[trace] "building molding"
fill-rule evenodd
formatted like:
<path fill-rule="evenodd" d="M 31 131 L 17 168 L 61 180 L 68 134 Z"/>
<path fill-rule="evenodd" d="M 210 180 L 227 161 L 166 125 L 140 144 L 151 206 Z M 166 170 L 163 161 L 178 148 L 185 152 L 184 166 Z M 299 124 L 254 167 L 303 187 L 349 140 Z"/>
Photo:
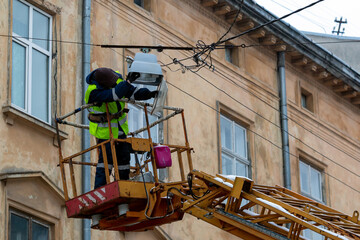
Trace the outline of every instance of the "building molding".
<path fill-rule="evenodd" d="M 27 171 L 25 172 L 21 172 L 1 173 L 0 176 L 0 181 L 7 181 L 23 179 L 23 180 L 40 179 L 48 186 L 50 187 L 50 188 L 56 196 L 64 201 L 65 201 L 64 194 L 62 190 L 50 179 L 46 176 L 44 172 L 40 171 Z"/>
<path fill-rule="evenodd" d="M 303 129 L 313 135 L 317 138 L 321 137 L 322 138 L 328 138 L 327 141 L 331 141 L 333 145 L 337 145 L 339 143 L 343 142 L 342 146 L 338 146 L 338 148 L 350 150 L 354 155 L 359 154 L 354 151 L 358 150 L 359 143 L 358 141 L 343 133 L 326 123 L 320 120 L 315 118 L 310 112 L 302 110 L 300 106 L 288 100 L 289 111 L 288 112 L 291 117 L 291 121 L 297 121 L 300 119 L 308 130 Z M 328 135 L 329 134 L 322 136 L 318 135 L 326 132 L 329 132 L 335 135 L 335 137 L 342 139 L 340 140 L 334 140 L 337 139 Z M 308 129 L 309 125 L 312 129 Z M 300 125 L 298 128 L 302 128 Z M 315 136 L 317 135 L 320 137 Z M 352 147 L 348 146 L 351 145 Z"/>
<path fill-rule="evenodd" d="M 347 84 L 354 88 L 355 90 L 360 92 L 360 74 L 354 70 L 343 61 L 321 46 L 316 44 L 302 33 L 284 21 L 279 21 L 267 26 L 266 29 L 278 36 L 286 43 L 292 46 L 298 52 L 308 57 L 314 62 L 318 64 L 324 68 L 337 78 L 342 79 Z M 243 12 L 259 23 L 265 23 L 277 18 L 277 17 L 251 0 L 244 0 Z M 230 4 L 237 7 L 241 2 L 240 0 L 225 0 Z"/>

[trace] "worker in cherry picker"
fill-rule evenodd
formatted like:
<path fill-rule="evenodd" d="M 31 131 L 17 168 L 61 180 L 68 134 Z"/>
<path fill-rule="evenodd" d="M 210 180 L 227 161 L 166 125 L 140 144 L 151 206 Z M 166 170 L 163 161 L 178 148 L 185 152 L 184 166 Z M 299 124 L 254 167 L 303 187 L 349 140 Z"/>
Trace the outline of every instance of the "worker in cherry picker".
<path fill-rule="evenodd" d="M 108 103 L 109 112 L 111 115 L 111 127 L 114 138 L 121 139 L 125 139 L 129 131 L 127 117 L 125 103 L 116 101 L 117 99 L 125 98 L 139 100 L 147 100 L 156 97 L 158 91 L 151 91 L 146 88 L 137 88 L 131 84 L 141 75 L 136 72 L 129 72 L 124 82 L 122 75 L 109 68 L 98 68 L 90 73 L 86 78 L 86 82 L 89 84 L 85 96 L 85 101 L 87 104 L 94 103 L 98 103 L 90 109 L 89 117 L 90 123 L 89 130 L 92 135 L 96 137 L 98 143 L 108 140 L 110 136 L 106 114 L 106 107 L 105 103 Z M 120 179 L 125 180 L 129 180 L 130 166 L 130 145 L 123 142 L 115 142 L 116 155 Z M 96 170 L 94 189 L 100 187 L 106 184 L 106 180 L 105 169 L 103 159 L 102 149 L 99 147 L 100 154 Z M 110 143 L 106 143 L 106 155 L 108 160 L 109 172 L 112 172 L 113 163 L 113 159 L 111 151 Z"/>

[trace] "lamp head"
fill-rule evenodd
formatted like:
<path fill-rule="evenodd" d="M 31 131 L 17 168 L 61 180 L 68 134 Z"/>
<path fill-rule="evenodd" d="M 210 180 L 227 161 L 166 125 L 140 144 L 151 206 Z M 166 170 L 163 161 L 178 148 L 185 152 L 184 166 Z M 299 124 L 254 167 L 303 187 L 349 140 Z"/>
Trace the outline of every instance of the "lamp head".
<path fill-rule="evenodd" d="M 135 72 L 140 73 L 140 77 L 137 78 L 133 83 L 148 85 L 158 86 L 161 82 L 163 76 L 160 64 L 158 64 L 156 55 L 147 53 L 136 53 L 134 59 L 131 61 L 127 61 L 128 63 L 128 73 Z"/>

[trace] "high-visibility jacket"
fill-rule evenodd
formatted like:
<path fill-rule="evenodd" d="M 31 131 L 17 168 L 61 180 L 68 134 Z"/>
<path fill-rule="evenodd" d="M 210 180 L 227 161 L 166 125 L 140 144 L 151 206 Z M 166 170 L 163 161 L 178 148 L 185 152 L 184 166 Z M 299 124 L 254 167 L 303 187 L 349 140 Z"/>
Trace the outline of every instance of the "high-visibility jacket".
<path fill-rule="evenodd" d="M 128 134 L 129 130 L 127 119 L 127 114 L 123 113 L 119 118 L 111 120 L 111 127 L 112 133 L 114 138 L 118 138 L 120 135 L 125 134 L 125 136 Z M 92 135 L 99 139 L 110 139 L 110 134 L 108 126 L 108 122 L 100 123 L 95 123 L 90 121 L 89 130 Z M 113 114 L 123 110 L 125 106 L 125 102 L 108 102 L 109 114 Z M 90 113 L 99 114 L 106 113 L 106 104 L 105 102 L 100 106 L 94 106 L 89 109 Z M 90 95 L 93 90 L 98 89 L 96 84 L 90 84 L 87 89 L 85 96 L 85 100 L 86 104 L 89 103 L 89 99 Z M 120 77 L 117 81 L 117 84 L 123 81 Z"/>

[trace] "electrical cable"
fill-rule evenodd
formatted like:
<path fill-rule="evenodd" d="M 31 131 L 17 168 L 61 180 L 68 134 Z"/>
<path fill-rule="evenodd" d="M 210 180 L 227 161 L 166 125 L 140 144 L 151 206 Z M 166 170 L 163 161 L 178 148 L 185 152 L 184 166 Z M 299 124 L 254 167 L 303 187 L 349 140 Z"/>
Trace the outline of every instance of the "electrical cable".
<path fill-rule="evenodd" d="M 360 41 L 360 40 L 355 40 L 355 39 L 353 40 L 346 40 L 328 41 L 324 41 L 314 42 L 310 41 L 306 42 L 302 42 L 293 44 L 280 43 L 270 44 L 253 44 L 245 45 L 247 44 L 236 45 L 232 45 L 233 48 L 237 48 L 239 47 L 243 48 L 256 47 L 271 47 L 285 45 L 290 46 L 294 46 L 310 44 L 319 44 L 317 45 L 324 44 L 330 44 L 339 43 L 343 44 L 350 43 L 359 43 Z M 215 48 L 218 49 L 223 49 L 221 48 Z M 225 47 L 223 44 L 222 46 L 225 48 Z"/>
<path fill-rule="evenodd" d="M 220 114 L 220 111 L 219 111 L 206 103 L 197 98 L 183 90 L 169 82 L 166 82 L 170 85 L 189 96 L 199 102 L 213 110 L 219 114 Z M 353 187 L 334 176 L 326 172 L 322 172 L 326 175 L 333 178 L 334 179 L 353 190 L 354 191 L 359 193 L 360 195 L 360 191 L 354 188 Z M 246 129 L 249 131 L 253 133 L 257 136 L 268 142 L 272 145 L 282 150 L 284 148 L 281 146 L 279 146 L 274 143 L 270 140 L 266 138 L 254 131 L 250 129 Z M 290 152 L 286 151 L 284 152 L 286 152 L 293 157 L 299 160 L 300 162 L 300 158 L 296 155 Z M 124 58 L 126 57 L 123 54 L 116 52 Z M 167 68 L 171 70 L 172 69 L 168 66 L 166 66 Z M 144 182 L 145 191 L 146 190 L 146 186 Z M 348 171 L 350 171 L 346 169 L 346 168 L 344 169 Z M 180 191 L 177 189 L 176 189 L 176 190 Z M 147 195 L 147 190 L 146 193 Z M 148 194 L 147 197 L 148 199 Z"/>
<path fill-rule="evenodd" d="M 43 38 L 39 38 L 31 37 L 33 38 L 16 35 L 2 34 L 1 35 L 0 33 L 0 37 L 14 38 L 20 41 L 22 40 L 20 39 L 33 40 L 37 40 L 50 42 L 59 43 L 69 44 L 82 45 L 95 46 L 99 47 L 101 45 L 99 44 L 94 44 L 81 42 L 66 40 L 58 40 Z"/>
<path fill-rule="evenodd" d="M 243 5 L 244 0 L 242 0 L 240 4 L 240 6 L 234 19 L 232 23 L 226 32 L 221 36 L 217 42 L 218 43 L 220 43 L 223 38 L 229 33 L 236 22 L 240 13 L 241 13 Z"/>
<path fill-rule="evenodd" d="M 336 11 L 340 9 L 340 8 L 335 9 L 333 8 L 329 8 L 328 5 L 324 4 L 321 8 L 321 12 L 322 10 L 324 14 L 328 16 L 334 16 L 334 17 L 338 16 L 342 16 L 343 13 L 339 12 L 341 11 Z M 351 30 L 353 31 L 351 32 L 357 32 L 355 33 L 360 34 L 359 29 L 355 27 L 354 29 L 354 26 L 356 25 L 348 24 L 350 25 L 346 25 L 346 29 Z M 332 21 L 325 23 L 324 21 L 323 25 L 331 32 L 334 26 Z M 310 14 L 316 18 L 320 20 L 324 20 L 320 15 L 309 11 L 308 14 Z M 286 3 L 298 8 L 299 6 L 298 2 L 294 1 L 287 1 Z M 272 0 L 270 0 L 274 2 L 276 1 Z M 319 26 L 321 25 L 315 24 Z"/>
<path fill-rule="evenodd" d="M 303 8 L 299 9 L 296 11 L 292 13 L 288 14 L 284 16 L 279 19 L 276 20 L 276 19 L 265 24 L 267 25 L 271 24 L 282 19 L 302 10 L 304 10 L 304 9 L 314 5 L 324 0 L 320 0 L 320 1 L 315 2 Z M 341 182 L 345 185 L 360 193 L 360 192 L 338 179 L 326 173 L 328 175 Z M 259 28 L 253 28 L 255 29 L 250 29 L 249 31 L 242 33 L 243 35 L 250 32 L 250 31 L 254 31 Z M 233 38 L 229 38 L 221 42 L 223 42 L 228 41 L 237 36 L 234 36 Z M 206 52 L 206 49 L 204 49 L 199 53 L 203 52 Z M 297 158 L 298 158 L 297 156 L 293 155 L 294 156 Z M 265 25 L 263 24 L 261 27 L 262 27 Z M 170 66 L 166 66 L 170 69 L 172 69 L 168 67 Z M 263 138 L 262 135 L 261 137 Z M 276 143 L 275 145 L 277 146 Z M 237 37 L 239 37 L 238 35 Z M 268 141 L 270 141 L 269 139 Z M 290 152 L 289 154 L 291 154 Z"/>
<path fill-rule="evenodd" d="M 313 6 L 325 0 L 319 0 L 317 1 L 312 3 L 302 8 L 298 9 L 283 16 L 279 18 L 274 19 L 263 24 L 257 26 L 246 31 L 224 40 L 220 40 L 220 39 L 215 43 L 209 45 L 203 44 L 200 47 L 197 43 L 197 49 L 202 49 L 202 50 L 194 54 L 194 60 L 197 64 L 198 69 L 194 72 L 197 72 L 206 65 L 205 61 L 206 59 L 217 46 L 221 44 L 239 37 L 249 33 L 257 30 L 261 28 L 272 24 L 276 22 L 286 18 L 294 14 L 304 10 Z M 207 55 L 204 60 L 200 59 L 203 54 L 207 54 Z M 232 26 L 232 24 L 229 29 L 225 34 L 227 34 L 230 30 Z M 214 68 L 211 63 L 209 67 L 210 68 Z M 243 7 L 241 5 L 239 10 Z M 199 59 L 201 62 L 201 64 L 199 64 Z M 235 23 L 236 19 L 236 17 L 234 21 Z M 222 39 L 224 35 L 220 38 Z M 232 46 L 229 46 L 230 47 L 232 48 Z"/>
<path fill-rule="evenodd" d="M 304 126 L 293 119 L 289 117 L 286 117 L 291 120 L 299 126 L 313 135 L 317 137 L 336 149 L 342 152 L 348 156 L 359 162 L 360 162 L 360 160 L 353 156 L 347 153 L 343 150 L 333 144 L 322 138 L 318 135 L 314 133 L 310 130 L 308 129 Z M 241 88 L 260 100 L 261 101 L 275 110 L 280 113 L 279 110 L 264 100 L 258 97 L 258 96 L 247 89 L 239 85 L 233 80 L 229 78 L 214 68 L 212 68 L 213 73 L 215 71 L 232 82 L 237 86 Z M 200 77 L 211 85 L 213 86 L 227 95 L 231 98 L 239 103 L 251 111 L 262 117 L 264 119 L 279 128 L 280 128 L 280 126 L 267 119 L 245 105 L 238 101 L 234 98 L 221 89 L 216 86 L 206 79 L 201 76 L 197 74 Z M 329 158 L 323 155 L 305 143 L 301 140 L 289 133 L 288 132 L 289 135 L 298 140 L 313 150 L 317 152 L 323 156 L 329 159 Z M 190 70 L 191 72 L 195 73 L 198 71 L 194 71 Z M 167 56 L 171 58 L 168 54 Z"/>
<path fill-rule="evenodd" d="M 181 89 L 169 82 L 166 82 L 170 85 L 189 96 L 199 102 L 213 110 L 219 114 L 221 112 L 216 109 L 197 98 L 192 95 Z M 346 186 L 356 192 L 360 194 L 360 191 L 358 190 L 346 183 L 334 176 L 326 172 L 322 172 L 326 175 L 334 179 L 340 183 Z M 253 133 L 257 136 L 268 142 L 281 150 L 283 150 L 283 147 L 277 145 L 270 140 L 266 138 L 261 135 L 250 129 L 246 129 L 249 131 Z M 296 159 L 300 161 L 301 159 L 296 155 L 290 152 L 285 150 L 287 153 Z M 346 170 L 353 173 L 352 171 L 351 171 L 346 168 L 343 168 Z M 167 68 L 171 70 L 172 69 L 168 66 L 166 66 Z M 329 160 L 335 162 L 333 163 L 337 163 L 330 159 Z M 201 75 L 198 76 L 202 77 Z M 121 55 L 124 57 L 122 54 Z"/>
<path fill-rule="evenodd" d="M 230 31 L 236 20 L 235 18 L 233 23 L 225 34 L 220 38 L 218 42 L 210 45 L 205 44 L 201 46 L 197 46 L 196 48 L 192 47 L 186 47 L 178 46 L 180 47 L 172 46 L 144 46 L 138 45 L 140 46 L 132 45 L 113 45 L 97 44 L 93 44 L 71 41 L 57 40 L 53 40 L 37 38 L 27 38 L 28 39 L 44 40 L 45 41 L 57 42 L 75 44 L 87 45 L 101 47 L 107 47 L 130 48 L 146 48 L 162 50 L 166 48 L 177 50 L 194 50 L 197 48 L 202 48 L 202 50 L 196 54 L 201 55 L 207 52 L 207 51 L 211 51 L 215 49 L 216 45 L 223 43 L 246 34 L 250 32 L 255 31 L 260 28 L 274 23 L 301 11 L 313 6 L 320 2 L 325 0 L 319 0 L 308 5 L 302 8 L 296 10 L 279 18 L 269 21 L 268 22 L 248 30 L 244 32 L 230 38 L 224 40 L 220 40 Z M 0 34 L 0 36 L 12 37 L 17 38 L 25 38 L 27 37 L 20 37 L 8 35 Z M 237 16 L 240 12 L 242 7 L 243 1 L 242 0 Z M 106 8 L 107 6 L 100 2 L 96 0 L 94 0 Z M 109 9 L 114 13 L 116 12 L 112 9 Z M 113 3 L 110 4 L 114 5 Z"/>
<path fill-rule="evenodd" d="M 221 112 L 209 105 L 201 100 L 197 98 L 185 91 L 180 88 L 169 82 L 167 82 L 167 83 L 175 88 L 180 91 L 197 101 L 213 110 L 219 114 L 221 114 Z M 253 133 L 255 135 L 268 142 L 272 145 L 280 149 L 281 150 L 283 149 L 282 146 L 279 146 L 274 143 L 270 140 L 266 138 L 254 131 L 250 129 L 247 129 L 248 131 Z M 331 177 L 344 185 L 348 187 L 354 191 L 360 194 L 360 191 L 354 188 L 348 184 L 337 178 L 326 172 L 321 172 L 330 177 Z M 292 153 L 285 150 L 287 153 L 296 159 L 301 160 L 298 156 Z"/>
<path fill-rule="evenodd" d="M 0 33 L 0 37 L 4 37 L 17 39 L 17 40 L 21 41 L 21 39 L 30 40 L 35 40 L 51 42 L 58 43 L 71 44 L 88 46 L 106 48 L 118 48 L 139 49 L 155 49 L 160 52 L 164 50 L 179 50 L 194 51 L 194 47 L 172 46 L 150 45 L 115 45 L 103 44 L 87 43 L 75 41 L 63 40 L 59 40 L 43 38 L 33 37 L 25 37 L 17 35 L 1 34 Z"/>
<path fill-rule="evenodd" d="M 219 44 L 224 43 L 228 41 L 230 41 L 234 39 L 242 36 L 255 31 L 263 27 L 267 26 L 284 19 L 294 14 L 304 10 L 313 6 L 325 0 L 319 0 L 317 1 L 312 3 L 306 6 L 289 13 L 279 18 L 274 19 L 269 21 L 265 23 L 250 29 L 234 36 L 220 41 Z"/>
<path fill-rule="evenodd" d="M 218 89 L 226 94 L 231 98 L 232 98 L 240 104 L 252 111 L 256 114 L 273 124 L 278 127 L 281 127 L 277 125 L 264 117 L 253 110 L 244 105 L 240 102 L 235 99 L 222 90 L 217 87 L 197 73 L 193 71 L 190 71 L 196 74 L 201 78 Z M 348 169 L 342 166 L 333 160 L 327 157 L 321 153 L 314 149 L 308 145 L 304 143 L 302 144 L 304 144 L 308 146 L 308 147 L 321 155 L 337 165 L 350 172 L 359 177 L 360 177 L 360 175 L 359 175 Z M 258 134 L 255 135 L 257 135 L 271 143 L 275 146 L 281 149 L 283 148 L 279 146 L 278 146 L 275 144 L 274 144 L 269 140 Z M 299 141 L 303 141 L 299 139 L 288 133 L 290 135 L 296 139 L 298 139 Z M 288 152 L 289 154 L 294 156 L 294 157 L 298 158 L 298 157 L 289 152 Z M 168 66 L 166 67 L 170 69 Z M 356 160 L 356 159 L 352 157 L 352 158 Z M 170 84 L 170 85 L 175 86 L 171 84 Z M 208 106 L 210 105 L 205 104 Z M 335 177 L 332 178 L 336 179 Z M 182 62 L 178 63 L 181 64 L 181 63 Z M 184 66 L 185 68 L 187 67 L 185 66 Z M 260 99 L 260 100 L 264 101 L 261 99 Z M 320 139 L 324 140 L 321 138 L 320 138 Z M 344 183 L 345 185 L 347 184 L 345 183 Z M 122 54 L 121 55 L 124 57 Z M 168 56 L 171 58 L 169 55 Z M 167 83 L 169 84 L 169 82 Z M 312 133 L 311 131 L 310 133 Z"/>
<path fill-rule="evenodd" d="M 168 208 L 169 206 L 170 204 L 172 208 L 172 210 L 170 213 L 163 215 L 165 216 L 152 217 L 147 215 L 148 209 L 149 211 L 150 199 L 147 191 L 145 178 L 139 161 L 138 159 L 137 152 L 135 152 L 135 158 L 136 162 L 140 168 L 140 172 L 142 176 L 144 187 L 144 189 L 146 194 L 147 200 L 146 208 L 144 213 L 147 219 L 152 220 L 157 219 L 161 219 L 170 216 L 174 213 L 174 209 L 171 199 L 170 201 L 167 194 L 167 198 Z M 155 187 L 154 187 L 149 191 L 151 192 Z M 167 208 L 167 213 L 168 211 L 168 209 Z"/>
<path fill-rule="evenodd" d="M 187 178 L 189 189 L 190 194 L 193 198 L 193 199 L 197 200 L 205 196 L 209 193 L 211 192 L 208 189 L 202 196 L 198 196 L 195 194 L 194 193 L 192 189 L 192 178 L 193 176 L 190 172 L 187 176 Z"/>
<path fill-rule="evenodd" d="M 305 130 L 323 141 L 341 152 L 360 163 L 360 159 L 358 159 L 355 157 L 349 154 L 343 150 L 326 140 L 307 128 L 303 125 L 292 118 L 293 117 L 286 116 L 287 118 Z M 223 77 L 234 83 L 234 84 L 255 97 L 273 109 L 281 114 L 279 110 L 264 100 L 260 98 L 250 91 L 234 82 L 235 81 L 231 79 L 226 76 L 221 72 L 216 69 L 214 70 Z M 248 109 L 261 117 L 265 120 L 277 127 L 281 129 L 281 126 L 274 123 L 270 120 L 257 113 L 257 112 L 244 105 L 245 104 L 239 103 Z M 295 139 L 300 141 L 307 146 L 318 153 L 321 154 L 310 146 L 305 143 L 300 139 L 288 132 L 286 133 L 288 134 Z M 324 156 L 326 158 L 330 160 L 328 157 Z M 217 88 L 215 85 L 211 84 L 212 85 Z M 331 160 L 331 161 L 335 162 L 332 160 Z"/>
<path fill-rule="evenodd" d="M 184 196 L 188 196 L 188 195 L 184 193 L 179 189 L 175 187 L 170 187 L 168 190 L 169 193 L 172 189 L 174 189 L 180 193 L 180 194 Z"/>
<path fill-rule="evenodd" d="M 338 44 L 355 43 L 359 43 L 360 39 L 358 40 L 354 39 L 352 40 L 348 39 L 350 40 L 344 40 L 326 41 L 312 42 L 314 41 L 303 42 L 291 44 L 284 43 L 266 44 L 253 44 L 245 45 L 247 44 L 233 45 L 219 45 L 215 48 L 216 50 L 221 49 L 230 48 L 228 47 L 235 48 L 240 48 L 261 47 L 272 47 L 284 45 L 292 47 L 301 45 L 312 44 L 319 44 L 317 45 L 326 44 Z M 173 58 L 177 60 L 176 62 L 172 61 L 166 64 L 161 65 L 162 67 L 166 67 L 171 65 L 180 62 L 193 58 L 193 56 L 189 56 L 179 60 L 175 58 Z M 284 52 L 292 52 L 295 50 L 287 50 Z M 161 52 L 164 53 L 166 52 Z M 170 70 L 173 71 L 175 70 Z"/>
<path fill-rule="evenodd" d="M 48 41 L 57 42 L 73 44 L 85 44 L 85 43 L 69 41 L 57 40 L 56 41 L 52 40 L 48 40 Z M 311 6 L 319 2 L 324 1 L 322 0 L 321 0 L 307 6 L 306 8 Z M 98 44 L 88 44 L 86 45 L 95 46 L 101 46 Z M 271 21 L 265 24 L 267 24 L 268 25 L 276 21 L 276 20 L 274 20 L 272 21 Z M 237 36 L 235 36 L 233 37 L 225 40 L 223 41 L 228 41 L 232 39 Z M 299 10 L 303 10 L 305 8 L 301 9 L 300 9 L 292 13 L 290 14 L 294 14 L 294 13 L 299 11 Z M 286 15 L 281 18 L 282 19 L 289 16 L 291 15 Z M 8 37 L 17 37 L 15 36 L 14 36 L 6 35 Z M 257 29 L 253 30 L 251 28 L 250 30 L 254 31 Z M 245 34 L 249 32 L 247 32 L 242 33 Z M 4 36 L 4 35 L 0 35 L 0 36 Z M 277 20 L 278 21 L 281 19 L 279 19 Z M 297 157 L 296 155 L 295 157 Z"/>
<path fill-rule="evenodd" d="M 305 19 L 311 23 L 316 25 L 324 30 L 324 33 L 327 33 L 325 29 L 321 24 L 320 26 L 320 23 L 301 14 L 297 14 L 300 16 Z M 271 0 L 271 1 L 285 9 L 290 10 L 288 11 L 293 11 L 293 10 L 278 2 L 274 0 Z M 315 17 L 319 17 L 319 15 L 315 15 L 310 12 L 309 13 L 311 14 L 315 16 Z"/>
<path fill-rule="evenodd" d="M 294 46 L 310 44 L 337 44 L 356 43 L 360 43 L 360 40 L 352 39 L 345 40 L 347 39 L 343 40 L 327 41 L 311 42 L 313 41 L 297 43 L 289 44 L 284 43 L 266 44 L 252 44 L 248 45 L 244 44 L 236 45 L 217 45 L 215 49 L 224 49 L 229 47 L 233 48 L 237 48 L 242 47 L 240 48 L 261 47 L 270 47 L 284 45 L 290 46 Z M 0 37 L 3 37 L 19 39 L 25 39 L 40 40 L 57 43 L 71 44 L 82 45 L 86 45 L 94 47 L 101 47 L 102 45 L 102 44 L 95 44 L 72 41 L 66 40 L 59 40 L 40 38 L 31 38 L 13 35 L 4 34 L 0 34 Z M 122 47 L 127 46 L 131 48 L 140 48 L 145 46 L 135 45 L 122 45 L 124 46 Z M 155 46 L 155 45 L 151 46 L 149 45 L 145 47 L 152 49 L 157 49 L 161 47 L 159 45 Z M 178 60 L 180 62 L 193 58 L 193 54 L 191 56 Z M 173 62 L 170 62 L 170 63 L 162 65 L 160 66 L 165 67 L 176 63 Z M 109 45 L 104 45 L 102 46 L 111 46 Z M 181 47 L 174 47 L 177 48 L 183 48 Z M 120 45 L 115 45 L 118 46 L 122 46 Z M 172 49 L 168 49 L 166 50 L 170 50 Z M 119 54 L 121 53 L 116 52 Z M 192 48 L 195 49 L 197 48 Z"/>
<path fill-rule="evenodd" d="M 258 113 L 235 98 L 226 92 L 222 89 L 218 87 L 202 76 L 195 71 L 189 70 L 195 74 L 203 80 L 235 101 L 249 110 L 262 118 L 273 125 L 281 129 L 281 126 L 275 123 Z M 334 145 L 311 131 L 304 126 L 288 116 L 286 117 L 308 132 L 322 140 L 326 143 L 345 154 L 353 159 L 358 162 L 360 162 L 358 159 L 345 152 L 345 151 L 339 148 Z M 337 165 L 347 170 L 355 175 L 360 178 L 360 175 L 352 171 L 326 156 L 310 146 L 300 139 L 290 133 L 290 132 L 286 131 L 289 135 L 314 151 L 332 162 Z M 237 86 L 241 88 L 254 96 L 261 101 L 275 110 L 280 113 L 280 111 L 268 103 L 264 100 L 260 98 L 255 94 L 239 85 L 233 80 L 229 78 L 216 69 L 212 70 L 215 71 L 232 82 Z"/>
<path fill-rule="evenodd" d="M 337 147 L 331 143 L 325 140 L 302 125 L 296 121 L 288 117 L 291 120 L 300 126 L 307 131 L 311 133 L 315 136 L 322 140 L 331 146 L 342 152 L 348 156 L 354 159 L 359 162 L 360 162 L 360 160 L 350 155 L 343 150 Z M 279 112 L 280 111 L 265 101 L 255 95 L 248 90 L 244 88 L 243 89 L 246 91 L 250 93 L 269 106 Z M 196 73 L 207 64 L 204 64 L 205 60 L 203 60 L 203 64 L 202 65 L 198 70 L 194 71 L 188 68 L 187 69 L 194 73 Z M 212 62 L 209 67 L 213 72 L 215 69 L 216 68 L 212 67 Z M 236 84 L 233 80 L 229 79 L 230 81 L 234 82 L 234 84 L 241 88 L 242 88 L 242 87 Z M 307 7 L 311 6 L 317 3 L 317 2 L 314 3 L 307 6 Z M 183 68 L 186 68 L 186 66 L 182 65 Z M 243 47 L 246 45 L 241 45 L 239 46 Z M 181 63 L 181 61 L 177 61 L 177 63 Z M 171 65 L 169 64 L 165 65 L 167 66 Z M 275 124 L 277 127 L 281 127 L 279 126 Z M 293 137 L 295 137 L 291 135 L 292 134 L 288 134 L 290 135 Z M 218 70 L 217 72 L 221 74 Z M 286 14 L 283 18 L 286 16 L 287 16 Z M 308 147 L 312 148 L 309 146 L 308 146 Z M 169 54 L 168 56 L 170 57 Z M 296 136 L 295 138 L 297 139 Z M 328 41 L 327 43 L 329 43 Z"/>
<path fill-rule="evenodd" d="M 205 63 L 205 60 L 202 60 L 200 58 L 203 54 L 207 53 L 207 56 L 204 58 L 206 59 L 211 53 L 218 45 L 234 39 L 252 32 L 257 30 L 261 28 L 272 24 L 288 17 L 294 14 L 304 10 L 313 6 L 325 0 L 319 0 L 317 1 L 312 3 L 302 8 L 298 9 L 283 16 L 279 18 L 274 19 L 243 32 L 234 36 L 223 40 L 219 40 L 215 43 L 211 44 L 207 46 L 205 43 L 202 47 L 197 45 L 197 49 L 199 49 L 203 48 L 202 50 L 194 55 L 194 60 L 197 64 L 199 68 L 203 68 Z M 199 60 L 203 63 L 199 65 L 198 62 Z M 212 68 L 212 65 L 210 65 L 209 68 Z M 199 69 L 195 71 L 197 72 L 201 69 Z M 231 27 L 228 29 L 231 29 L 232 25 Z"/>

